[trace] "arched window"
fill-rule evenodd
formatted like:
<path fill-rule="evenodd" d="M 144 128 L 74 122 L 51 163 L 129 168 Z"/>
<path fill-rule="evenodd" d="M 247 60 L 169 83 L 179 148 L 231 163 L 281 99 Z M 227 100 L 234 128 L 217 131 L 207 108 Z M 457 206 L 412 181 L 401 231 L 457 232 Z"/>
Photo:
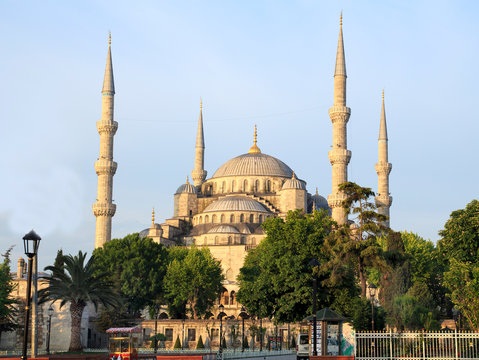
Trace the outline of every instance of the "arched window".
<path fill-rule="evenodd" d="M 220 219 L 220 223 L 224 223 L 225 216 L 223 215 L 225 214 L 221 214 Z"/>
<path fill-rule="evenodd" d="M 257 180 L 255 182 L 255 192 L 259 192 L 260 186 L 260 182 L 261 181 Z"/>
<path fill-rule="evenodd" d="M 261 224 L 263 220 L 263 216 L 260 214 L 258 217 L 258 222 Z"/>
<path fill-rule="evenodd" d="M 215 236 L 214 240 L 214 244 L 217 245 L 218 245 L 218 236 Z"/>
<path fill-rule="evenodd" d="M 202 224 L 202 216 L 200 216 L 199 219 L 199 223 Z"/>
<path fill-rule="evenodd" d="M 266 182 L 266 192 L 270 192 L 271 190 L 271 182 L 272 181 L 268 180 Z"/>
<path fill-rule="evenodd" d="M 246 179 L 243 181 L 243 191 L 246 192 L 247 192 L 248 182 Z"/>
<path fill-rule="evenodd" d="M 191 218 L 192 214 L 192 210 L 189 210 L 189 215 Z"/>
<path fill-rule="evenodd" d="M 242 236 L 240 242 L 241 240 L 241 244 L 244 245 L 246 242 L 246 240 L 244 236 Z"/>
<path fill-rule="evenodd" d="M 216 216 L 214 213 L 212 216 L 212 223 L 216 223 Z"/>
<path fill-rule="evenodd" d="M 230 294 L 230 304 L 233 305 L 235 304 L 235 291 L 232 291 Z"/>
<path fill-rule="evenodd" d="M 223 180 L 221 188 L 221 192 L 224 193 L 226 192 L 226 182 L 224 181 Z"/>
<path fill-rule="evenodd" d="M 225 290 L 223 294 L 223 299 L 224 305 L 229 305 L 229 295 L 227 290 Z"/>
<path fill-rule="evenodd" d="M 234 223 L 235 221 L 235 219 L 234 214 L 231 214 L 230 217 L 230 223 Z"/>
<path fill-rule="evenodd" d="M 207 214 L 205 217 L 205 224 L 209 222 L 209 217 Z"/>
<path fill-rule="evenodd" d="M 250 214 L 250 218 L 249 222 L 252 223 L 254 222 L 254 215 L 252 214 Z"/>
<path fill-rule="evenodd" d="M 256 241 L 254 237 L 251 239 L 251 241 L 252 245 L 256 245 Z"/>
<path fill-rule="evenodd" d="M 231 192 L 235 192 L 236 185 L 236 181 L 234 180 L 233 179 L 232 184 Z"/>
<path fill-rule="evenodd" d="M 230 236 L 228 236 L 228 245 L 231 245 L 232 243 L 232 237 Z"/>
<path fill-rule="evenodd" d="M 244 221 L 244 214 L 241 214 L 240 217 L 240 222 L 243 223 Z"/>

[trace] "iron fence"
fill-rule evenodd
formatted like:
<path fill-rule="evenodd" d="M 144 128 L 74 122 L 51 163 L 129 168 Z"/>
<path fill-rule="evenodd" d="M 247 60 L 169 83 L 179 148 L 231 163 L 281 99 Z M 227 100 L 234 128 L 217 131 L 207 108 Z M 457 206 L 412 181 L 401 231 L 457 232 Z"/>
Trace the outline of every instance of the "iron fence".
<path fill-rule="evenodd" d="M 441 332 L 407 332 L 403 333 L 383 332 L 359 332 L 355 334 L 355 358 L 358 360 L 388 360 L 392 359 L 423 360 L 429 359 L 438 360 L 460 360 L 479 359 L 479 332 L 473 332 L 443 331 Z"/>

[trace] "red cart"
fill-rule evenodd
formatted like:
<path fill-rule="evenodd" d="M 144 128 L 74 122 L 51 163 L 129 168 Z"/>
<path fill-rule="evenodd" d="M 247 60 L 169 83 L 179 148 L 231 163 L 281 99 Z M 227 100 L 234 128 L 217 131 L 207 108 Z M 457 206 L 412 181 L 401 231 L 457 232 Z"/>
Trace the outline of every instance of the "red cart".
<path fill-rule="evenodd" d="M 126 327 L 122 328 L 111 328 L 106 331 L 107 334 L 109 334 L 109 360 L 137 360 L 138 358 L 137 349 L 139 341 L 139 336 L 141 332 L 140 327 Z"/>

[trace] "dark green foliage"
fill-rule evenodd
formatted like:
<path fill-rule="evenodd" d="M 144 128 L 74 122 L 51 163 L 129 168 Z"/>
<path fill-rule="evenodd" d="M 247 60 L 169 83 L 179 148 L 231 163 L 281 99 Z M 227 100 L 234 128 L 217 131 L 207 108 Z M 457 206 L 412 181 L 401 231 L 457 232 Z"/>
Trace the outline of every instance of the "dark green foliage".
<path fill-rule="evenodd" d="M 278 218 L 269 219 L 262 225 L 267 234 L 258 247 L 248 252 L 243 267 L 238 278 L 240 289 L 238 293 L 238 301 L 244 305 L 250 312 L 264 318 L 274 316 L 275 322 L 289 322 L 300 321 L 310 313 L 312 308 L 312 269 L 308 264 L 313 258 L 317 258 L 321 263 L 326 262 L 327 256 L 323 250 L 324 239 L 331 233 L 334 223 L 325 211 L 317 211 L 313 214 L 303 214 L 299 211 L 289 212 L 285 220 Z M 331 277 L 320 269 L 315 270 L 320 270 L 318 285 L 318 303 L 319 308 L 328 304 L 333 296 L 333 291 L 322 283 L 329 283 Z"/>
<path fill-rule="evenodd" d="M 205 348 L 201 334 L 197 343 L 196 348 L 197 349 L 203 349 Z"/>
<path fill-rule="evenodd" d="M 222 342 L 222 349 L 226 349 L 227 348 L 226 344 L 226 340 L 225 337 L 223 337 Z"/>
<path fill-rule="evenodd" d="M 392 311 L 389 315 L 394 321 L 393 325 L 400 330 L 422 330 L 420 329 L 429 330 L 436 330 L 440 329 L 440 323 L 434 318 L 434 314 L 430 310 L 419 304 L 415 298 L 407 295 L 396 297 Z"/>
<path fill-rule="evenodd" d="M 200 248 L 193 247 L 188 249 L 185 256 L 183 251 L 179 251 L 175 250 L 175 256 L 169 265 L 164 280 L 165 297 L 171 314 L 184 314 L 187 310 L 195 320 L 206 314 L 212 306 L 222 288 L 222 282 L 224 278 L 219 261 L 213 258 L 208 248 Z"/>
<path fill-rule="evenodd" d="M 80 251 L 76 256 L 68 255 L 63 257 L 63 267 L 48 266 L 44 269 L 52 273 L 44 278 L 48 286 L 38 292 L 40 302 L 51 301 L 53 302 L 60 301 L 60 308 L 68 303 L 70 307 L 70 311 L 72 320 L 71 329 L 71 339 L 69 351 L 79 351 L 82 347 L 80 339 L 81 319 L 84 308 L 90 301 L 97 308 L 99 304 L 107 307 L 117 305 L 117 295 L 113 290 L 112 285 L 105 274 L 96 271 L 93 256 L 86 262 L 86 254 Z"/>
<path fill-rule="evenodd" d="M 296 338 L 293 334 L 290 346 L 291 349 L 295 349 L 296 347 Z"/>
<path fill-rule="evenodd" d="M 57 251 L 57 254 L 55 258 L 53 266 L 59 269 L 64 269 L 64 264 L 63 253 L 62 249 L 61 249 Z"/>
<path fill-rule="evenodd" d="M 166 337 L 164 334 L 158 333 L 156 337 L 157 345 L 158 348 L 163 347 L 164 347 L 164 341 L 166 341 Z M 150 342 L 150 348 L 155 348 L 155 335 L 154 335 L 149 338 Z"/>
<path fill-rule="evenodd" d="M 10 255 L 12 248 L 9 248 L 3 256 L 4 258 L 3 263 L 0 264 L 0 340 L 2 332 L 12 331 L 16 329 L 17 325 L 16 320 L 16 311 L 14 305 L 16 304 L 16 300 L 12 295 L 16 287 L 10 272 Z"/>
<path fill-rule="evenodd" d="M 112 327 L 131 327 L 137 324 L 139 320 L 136 313 L 129 312 L 128 304 L 124 298 L 118 293 L 117 296 L 118 304 L 113 307 L 107 307 L 102 308 L 100 312 L 95 321 L 96 329 L 100 332 L 104 332 L 108 329 Z"/>
<path fill-rule="evenodd" d="M 180 349 L 182 348 L 181 343 L 178 335 L 173 348 L 176 349 Z"/>
<path fill-rule="evenodd" d="M 125 236 L 123 239 L 114 239 L 107 243 L 101 248 L 95 249 L 93 255 L 95 259 L 97 271 L 108 274 L 111 281 L 117 281 L 121 294 L 126 300 L 129 306 L 131 312 L 135 313 L 158 300 L 163 300 L 163 279 L 166 273 L 167 259 L 167 250 L 161 245 L 148 238 L 140 239 L 138 233 Z"/>

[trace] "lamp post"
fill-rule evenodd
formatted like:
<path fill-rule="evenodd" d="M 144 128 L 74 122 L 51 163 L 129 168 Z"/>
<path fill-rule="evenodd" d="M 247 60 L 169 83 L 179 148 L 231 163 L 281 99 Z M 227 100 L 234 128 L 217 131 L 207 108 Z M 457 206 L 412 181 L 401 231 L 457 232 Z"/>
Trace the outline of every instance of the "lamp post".
<path fill-rule="evenodd" d="M 222 321 L 224 306 L 223 304 L 220 304 L 218 308 L 219 308 L 219 315 L 218 315 L 220 318 L 220 326 L 219 343 L 219 353 L 221 356 L 222 352 Z"/>
<path fill-rule="evenodd" d="M 243 306 L 242 305 L 240 316 L 241 314 L 242 322 L 242 352 L 244 352 L 245 345 L 244 347 L 245 341 L 245 335 L 244 337 L 245 327 L 244 320 L 249 317 L 246 311 L 247 311 L 245 307 Z"/>
<path fill-rule="evenodd" d="M 262 318 L 260 318 L 260 327 L 259 331 L 260 337 L 260 351 L 264 350 L 263 349 L 263 331 L 262 322 Z"/>
<path fill-rule="evenodd" d="M 27 289 L 26 298 L 27 304 L 25 307 L 25 318 L 24 333 L 22 357 L 20 358 L 23 360 L 27 360 L 27 349 L 28 333 L 30 312 L 31 298 L 30 299 L 31 291 L 32 273 L 33 259 L 36 255 L 38 250 L 39 243 L 41 239 L 32 229 L 30 232 L 26 234 L 23 238 L 24 246 L 24 251 L 28 258 L 28 272 Z"/>
<path fill-rule="evenodd" d="M 372 331 L 374 331 L 374 301 L 376 293 L 377 287 L 373 284 L 372 283 L 368 286 L 371 303 L 371 313 L 372 317 L 371 319 Z"/>
<path fill-rule="evenodd" d="M 316 268 L 320 266 L 320 262 L 316 259 L 314 259 L 310 261 L 308 265 L 313 269 L 313 342 L 314 340 L 313 347 L 313 356 L 317 356 L 317 271 L 315 271 Z"/>
<path fill-rule="evenodd" d="M 47 311 L 48 315 L 48 329 L 46 345 L 46 353 L 49 354 L 50 354 L 50 344 L 51 326 L 52 316 L 54 312 L 52 305 L 51 304 Z"/>
<path fill-rule="evenodd" d="M 158 347 L 157 332 L 157 327 L 158 317 L 160 309 L 160 305 L 159 304 L 155 304 L 154 306 L 155 322 L 155 331 L 154 348 L 154 352 L 156 355 Z"/>

